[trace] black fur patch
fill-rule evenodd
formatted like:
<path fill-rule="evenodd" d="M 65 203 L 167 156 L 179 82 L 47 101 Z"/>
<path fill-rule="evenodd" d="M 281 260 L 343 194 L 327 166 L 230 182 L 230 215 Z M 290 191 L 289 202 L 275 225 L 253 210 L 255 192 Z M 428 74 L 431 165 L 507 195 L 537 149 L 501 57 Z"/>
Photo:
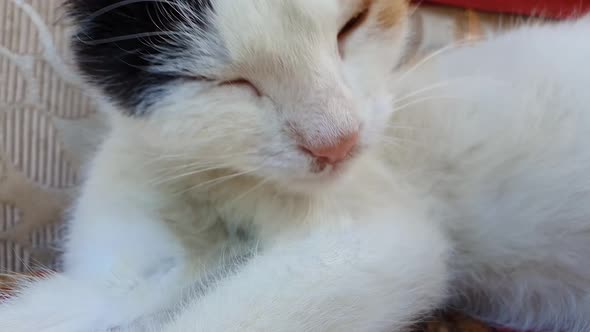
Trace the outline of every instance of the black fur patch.
<path fill-rule="evenodd" d="M 99 88 L 121 106 L 128 115 L 141 115 L 147 106 L 165 91 L 164 86 L 179 79 L 180 74 L 172 72 L 161 72 L 150 70 L 156 64 L 152 56 L 163 55 L 170 59 L 181 56 L 187 52 L 187 46 L 174 40 L 179 37 L 163 33 L 177 31 L 181 24 L 186 23 L 187 15 L 179 11 L 177 4 L 181 1 L 191 7 L 190 24 L 206 32 L 210 28 L 207 26 L 208 16 L 213 10 L 211 0 L 68 0 L 66 6 L 77 27 L 72 40 L 73 51 L 79 69 L 88 81 Z"/>

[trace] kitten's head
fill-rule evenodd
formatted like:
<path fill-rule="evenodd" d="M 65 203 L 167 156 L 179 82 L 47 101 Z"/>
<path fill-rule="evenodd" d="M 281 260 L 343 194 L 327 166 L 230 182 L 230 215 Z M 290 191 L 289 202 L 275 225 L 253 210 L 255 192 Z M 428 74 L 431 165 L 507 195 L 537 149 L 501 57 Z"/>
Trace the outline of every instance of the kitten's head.
<path fill-rule="evenodd" d="M 387 83 L 403 51 L 407 4 L 402 0 L 69 0 L 69 7 L 77 27 L 73 47 L 80 71 L 119 111 L 129 130 L 144 136 L 145 142 L 167 154 L 183 155 L 186 161 L 247 173 L 286 185 L 312 185 L 336 178 L 338 173 L 379 139 L 392 109 L 392 100 Z"/>

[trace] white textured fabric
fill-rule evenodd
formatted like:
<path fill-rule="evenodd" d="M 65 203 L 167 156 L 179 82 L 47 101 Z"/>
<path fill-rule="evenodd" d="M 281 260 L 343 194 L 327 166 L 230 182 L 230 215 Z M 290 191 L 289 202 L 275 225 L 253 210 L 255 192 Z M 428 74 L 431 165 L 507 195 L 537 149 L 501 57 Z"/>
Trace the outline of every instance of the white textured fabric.
<path fill-rule="evenodd" d="M 69 194 L 76 185 L 79 158 L 69 148 L 76 139 L 70 132 L 76 130 L 76 123 L 92 114 L 91 102 L 81 93 L 74 76 L 66 63 L 67 36 L 65 23 L 62 19 L 61 0 L 0 0 L 0 272 L 15 271 L 22 272 L 38 266 L 51 266 L 54 262 L 54 248 L 59 246 L 59 222 L 64 208 L 69 200 Z"/>

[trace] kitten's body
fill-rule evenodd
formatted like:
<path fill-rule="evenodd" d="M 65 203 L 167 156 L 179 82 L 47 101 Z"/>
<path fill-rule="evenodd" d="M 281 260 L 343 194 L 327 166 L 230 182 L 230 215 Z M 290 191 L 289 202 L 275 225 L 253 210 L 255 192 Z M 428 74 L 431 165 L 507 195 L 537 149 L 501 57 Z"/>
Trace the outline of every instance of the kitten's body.
<path fill-rule="evenodd" d="M 590 78 L 590 70 L 583 63 L 590 53 L 587 34 L 590 26 L 587 19 L 583 22 L 553 26 L 525 27 L 472 48 L 468 47 L 437 58 L 411 75 L 398 88 L 412 90 L 427 86 L 427 82 L 443 82 L 428 94 L 435 98 L 414 104 L 394 117 L 394 123 L 402 128 L 397 135 L 406 143 L 389 153 L 397 173 L 404 174 L 426 192 L 437 197 L 444 207 L 440 216 L 454 246 L 453 270 L 458 304 L 472 314 L 521 329 L 577 331 L 590 331 L 590 222 L 590 210 L 586 204 L 590 199 L 588 172 L 590 168 L 590 150 L 587 143 L 590 136 L 590 96 L 585 90 Z"/>
<path fill-rule="evenodd" d="M 590 149 L 585 144 L 590 132 L 590 97 L 584 89 L 590 82 L 590 69 L 583 64 L 590 57 L 589 22 L 581 22 L 526 28 L 481 45 L 444 52 L 409 71 L 380 76 L 390 59 L 398 57 L 401 31 L 396 28 L 379 37 L 395 46 L 369 42 L 362 51 L 351 50 L 342 70 L 349 86 L 342 89 L 329 61 L 313 68 L 313 80 L 305 80 L 309 63 L 294 61 L 302 70 L 289 73 L 299 95 L 277 94 L 262 84 L 292 126 L 315 140 L 333 140 L 332 133 L 349 130 L 362 121 L 361 150 L 338 174 L 306 175 L 298 170 L 305 167 L 262 100 L 251 101 L 250 91 L 209 91 L 196 97 L 191 95 L 200 86 L 175 86 L 175 91 L 145 109 L 158 111 L 137 119 L 112 112 L 112 129 L 91 165 L 89 176 L 71 222 L 64 275 L 35 285 L 0 310 L 0 330 L 78 332 L 126 325 L 141 317 L 149 317 L 128 329 L 143 331 L 146 324 L 163 331 L 399 331 L 446 300 L 488 320 L 517 327 L 582 332 L 590 330 L 590 208 L 585 203 L 589 195 Z M 252 254 L 251 260 L 204 286 L 204 293 L 190 290 L 207 272 L 232 262 L 233 255 Z M 188 303 L 174 310 L 175 316 L 150 320 L 151 314 L 170 309 L 188 296 Z M 220 0 L 216 9 L 221 16 L 240 11 Z M 259 1 L 256 14 L 262 16 L 278 2 Z M 286 106 L 294 100 L 307 106 L 294 113 Z M 330 12 L 333 1 L 321 1 L 316 10 Z M 296 45 L 306 39 L 295 33 L 285 45 Z M 388 105 L 388 90 L 397 97 L 398 106 Z M 241 41 L 225 37 L 226 43 L 239 50 Z M 350 104 L 362 105 L 363 112 L 347 111 Z M 316 54 L 300 48 L 302 60 Z M 296 3 L 305 8 L 316 8 L 302 0 Z M 377 9 L 392 1 L 376 1 Z M 308 95 L 305 84 L 318 91 Z M 386 122 L 392 108 L 400 109 Z M 288 70 L 288 60 L 277 68 Z M 257 163 L 247 159 L 262 154 Z M 363 30 L 350 38 L 362 39 Z M 221 25 L 222 32 L 235 26 Z M 268 22 L 282 28 L 283 22 Z"/>

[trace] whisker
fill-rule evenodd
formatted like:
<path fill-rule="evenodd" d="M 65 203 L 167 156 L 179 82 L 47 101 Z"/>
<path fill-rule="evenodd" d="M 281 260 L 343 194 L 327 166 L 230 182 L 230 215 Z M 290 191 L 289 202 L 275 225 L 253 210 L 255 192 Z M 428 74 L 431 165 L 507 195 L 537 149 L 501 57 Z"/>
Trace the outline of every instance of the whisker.
<path fill-rule="evenodd" d="M 419 141 L 410 139 L 408 138 L 397 137 L 395 136 L 385 135 L 381 137 L 389 140 L 393 142 L 400 143 L 419 143 Z"/>
<path fill-rule="evenodd" d="M 475 100 L 461 97 L 449 96 L 430 96 L 428 97 L 418 98 L 412 101 L 406 103 L 399 106 L 394 107 L 393 112 L 396 112 L 404 109 L 415 104 L 416 104 L 432 100 L 441 99 L 456 100 L 463 101 L 476 102 Z"/>
<path fill-rule="evenodd" d="M 162 169 L 158 172 L 160 175 L 160 181 L 155 181 L 151 184 L 160 185 L 172 182 L 179 179 L 200 174 L 209 171 L 228 169 L 232 167 L 232 163 L 218 160 L 204 162 L 200 160 L 187 164 L 179 165 L 172 167 L 167 167 Z M 229 154 L 225 157 L 246 156 L 252 154 L 247 152 L 242 154 Z M 218 158 L 224 156 L 217 155 L 214 157 Z M 180 174 L 177 173 L 182 171 L 186 171 L 184 173 Z"/>
<path fill-rule="evenodd" d="M 461 40 L 454 43 L 439 49 L 433 52 L 405 71 L 401 75 L 401 76 L 396 78 L 395 83 L 398 84 L 400 83 L 410 75 L 418 69 L 427 64 L 433 60 L 438 56 L 442 55 L 446 52 L 451 51 L 463 46 L 468 45 L 468 40 Z"/>
<path fill-rule="evenodd" d="M 83 40 L 82 38 L 78 38 L 80 42 L 93 46 L 101 45 L 110 43 L 114 43 L 122 41 L 152 37 L 157 36 L 162 36 L 181 35 L 191 37 L 187 32 L 173 31 L 154 31 L 150 32 L 146 32 L 127 35 L 117 36 L 108 38 L 92 40 Z"/>
<path fill-rule="evenodd" d="M 408 13 L 407 16 L 410 17 L 414 15 L 422 4 L 422 1 L 418 1 L 420 2 L 413 4 L 414 9 L 413 7 Z"/>
<path fill-rule="evenodd" d="M 187 172 L 168 177 L 163 177 L 159 179 L 157 180 L 159 181 L 150 181 L 150 184 L 153 185 L 157 186 L 173 182 L 176 180 L 182 179 L 188 177 L 193 176 L 204 173 L 209 171 L 225 169 L 229 166 L 226 165 L 215 165 L 217 166 L 201 169 L 192 170 Z"/>
<path fill-rule="evenodd" d="M 463 77 L 458 77 L 446 80 L 441 81 L 430 85 L 414 91 L 402 97 L 396 99 L 395 102 L 400 102 L 408 99 L 417 95 L 437 89 L 447 87 L 454 83 L 462 83 L 467 80 L 467 81 L 471 79 L 478 80 L 488 80 L 492 82 L 505 84 L 506 82 L 499 80 L 482 76 L 461 76 Z"/>
<path fill-rule="evenodd" d="M 197 161 L 195 162 L 185 163 L 178 165 L 164 165 L 157 170 L 158 173 L 163 174 L 176 173 L 184 170 L 191 169 L 197 169 L 202 168 L 211 167 L 215 165 L 221 166 L 224 164 L 219 161 L 211 161 L 207 162 Z"/>
<path fill-rule="evenodd" d="M 238 177 L 254 173 L 260 169 L 260 167 L 252 170 L 235 173 L 228 175 L 223 176 L 207 181 L 204 182 L 191 187 L 178 193 L 179 194 L 181 195 L 191 191 L 195 190 L 204 186 L 214 186 Z"/>
<path fill-rule="evenodd" d="M 241 194 L 237 197 L 231 200 L 229 204 L 232 205 L 239 201 L 240 200 L 246 197 L 247 195 L 252 193 L 259 189 L 267 183 L 269 182 L 269 179 L 264 179 L 258 182 L 258 183 L 248 190 Z"/>
<path fill-rule="evenodd" d="M 407 149 L 426 148 L 428 145 L 420 141 L 410 139 L 391 137 L 393 136 L 385 136 L 380 138 L 382 143 L 390 144 L 393 145 L 398 148 L 403 149 Z"/>
<path fill-rule="evenodd" d="M 254 155 L 254 152 L 246 151 L 248 152 L 239 153 L 217 154 L 213 156 L 206 161 L 200 160 L 199 159 L 195 160 L 200 155 L 198 151 L 188 151 L 184 153 L 173 154 L 169 155 L 159 155 L 151 159 L 148 163 L 153 164 L 160 162 L 192 162 L 187 165 L 194 165 L 199 164 L 204 165 L 218 163 L 223 161 L 223 159 L 228 159 L 236 157 L 242 157 L 252 155 Z M 215 160 L 212 160 L 214 156 Z"/>
<path fill-rule="evenodd" d="M 164 0 L 127 0 L 112 4 L 94 12 L 86 17 L 86 20 L 90 21 L 111 11 L 122 7 L 137 3 L 148 2 L 155 2 L 168 4 L 174 6 L 179 6 L 179 4 L 177 3 Z"/>
<path fill-rule="evenodd" d="M 389 137 L 381 137 L 380 140 L 381 142 L 390 144 L 394 145 L 398 147 L 403 147 L 403 145 L 401 143 L 394 140 L 390 140 Z"/>
<path fill-rule="evenodd" d="M 147 13 L 150 20 L 159 31 L 166 31 L 159 25 L 166 26 L 159 13 L 162 13 L 164 17 L 168 16 L 167 20 L 172 21 L 176 20 L 172 14 L 168 12 L 164 6 L 163 7 L 164 2 L 158 0 L 155 5 L 156 13 L 155 13 L 160 25 L 156 22 L 151 12 L 148 8 Z M 191 10 L 184 5 L 176 4 L 177 6 L 172 7 L 177 14 L 181 17 L 183 22 L 191 22 L 191 18 L 185 13 Z M 185 37 L 191 38 L 194 37 L 193 34 L 187 33 L 185 29 L 180 28 L 177 30 L 185 31 Z M 147 45 L 157 49 L 162 49 L 161 46 L 154 43 L 150 43 L 153 45 Z M 178 10 L 181 6 L 183 10 Z"/>
<path fill-rule="evenodd" d="M 393 130 L 397 129 L 414 130 L 418 130 L 421 128 L 414 126 L 398 125 L 394 123 L 390 123 L 385 126 L 385 128 L 389 129 L 393 129 Z"/>

